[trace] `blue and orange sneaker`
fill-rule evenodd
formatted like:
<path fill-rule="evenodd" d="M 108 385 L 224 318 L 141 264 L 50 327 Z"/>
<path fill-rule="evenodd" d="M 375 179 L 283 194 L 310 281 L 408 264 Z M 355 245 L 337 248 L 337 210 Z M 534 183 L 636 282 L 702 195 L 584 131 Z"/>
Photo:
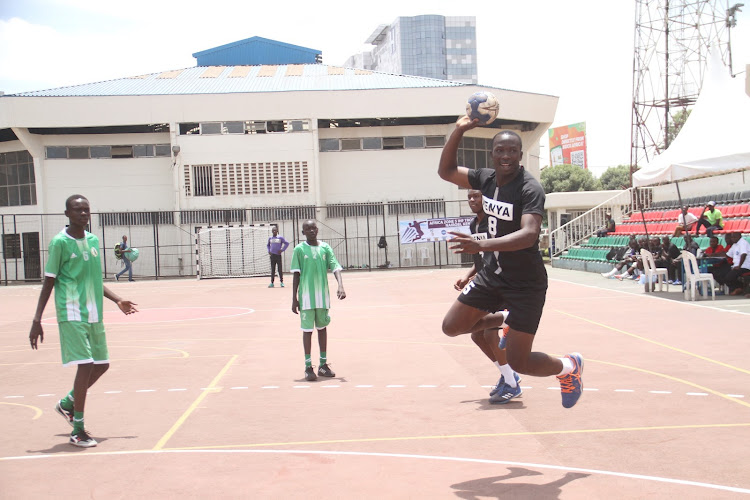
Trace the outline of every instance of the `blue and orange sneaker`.
<path fill-rule="evenodd" d="M 504 384 L 502 388 L 495 394 L 491 396 L 489 400 L 490 404 L 505 404 L 517 397 L 521 396 L 522 392 L 520 384 L 513 388 L 506 384 Z"/>
<path fill-rule="evenodd" d="M 574 365 L 573 371 L 566 375 L 557 377 L 560 383 L 562 396 L 562 405 L 566 408 L 571 408 L 576 404 L 582 393 L 583 387 L 582 379 L 583 365 L 583 359 L 580 353 L 573 353 L 566 356 L 567 358 L 571 359 Z"/>
<path fill-rule="evenodd" d="M 501 375 L 501 376 L 498 382 L 494 388 L 490 391 L 489 396 L 493 396 L 502 389 L 505 384 L 505 380 L 504 375 Z M 514 378 L 516 382 L 516 385 L 520 384 L 521 380 L 521 378 L 518 374 L 514 372 Z"/>

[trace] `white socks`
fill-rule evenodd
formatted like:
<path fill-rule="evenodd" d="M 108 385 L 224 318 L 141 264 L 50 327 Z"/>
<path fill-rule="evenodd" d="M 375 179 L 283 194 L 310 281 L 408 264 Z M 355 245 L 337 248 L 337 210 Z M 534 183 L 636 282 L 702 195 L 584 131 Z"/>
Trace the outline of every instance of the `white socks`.
<path fill-rule="evenodd" d="M 500 370 L 503 374 L 505 383 L 511 387 L 511 388 L 515 388 L 517 385 L 515 378 L 515 374 L 509 364 L 499 365 Z"/>
<path fill-rule="evenodd" d="M 568 357 L 565 357 L 561 358 L 557 358 L 561 360 L 563 366 L 562 371 L 558 374 L 558 378 L 566 375 L 570 373 L 574 370 L 575 367 L 573 361 Z"/>

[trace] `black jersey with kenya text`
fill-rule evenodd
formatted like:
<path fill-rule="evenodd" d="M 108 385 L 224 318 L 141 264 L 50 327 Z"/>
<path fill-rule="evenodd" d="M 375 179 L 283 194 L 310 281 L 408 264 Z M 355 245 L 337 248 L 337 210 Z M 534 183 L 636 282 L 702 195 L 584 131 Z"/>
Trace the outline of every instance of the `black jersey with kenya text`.
<path fill-rule="evenodd" d="M 480 222 L 476 216 L 470 223 L 470 231 L 472 236 L 475 240 L 488 239 L 487 218 L 485 215 Z M 473 255 L 473 260 L 475 272 L 479 272 L 484 266 L 483 259 L 483 253 L 481 252 Z"/>
<path fill-rule="evenodd" d="M 486 214 L 488 237 L 493 238 L 501 237 L 520 230 L 522 214 L 544 215 L 545 193 L 538 181 L 521 166 L 515 178 L 503 186 L 498 186 L 496 182 L 496 173 L 494 169 L 483 168 L 469 171 L 468 178 L 471 188 L 481 190 L 483 197 L 483 209 Z M 531 247 L 514 251 L 485 252 L 483 275 L 493 283 L 497 277 L 509 285 L 521 282 L 546 287 L 547 275 L 538 247 L 538 239 Z"/>

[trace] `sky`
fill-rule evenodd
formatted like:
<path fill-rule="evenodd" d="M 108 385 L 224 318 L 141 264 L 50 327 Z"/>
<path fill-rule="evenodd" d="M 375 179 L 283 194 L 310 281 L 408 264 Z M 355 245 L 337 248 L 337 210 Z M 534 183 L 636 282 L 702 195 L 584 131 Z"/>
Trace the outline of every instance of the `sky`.
<path fill-rule="evenodd" d="M 324 64 L 341 65 L 353 54 L 372 48 L 363 43 L 379 24 L 390 24 L 398 17 L 430 14 L 476 16 L 479 85 L 559 96 L 554 127 L 586 121 L 588 164 L 596 176 L 607 167 L 629 163 L 635 11 L 635 0 L 496 0 L 492 1 L 398 0 L 351 1 L 334 0 L 269 2 L 225 0 L 130 0 L 124 3 L 101 0 L 0 0 L 0 90 L 9 93 L 53 88 L 196 66 L 195 52 L 257 35 L 322 51 Z M 735 73 L 750 62 L 750 6 L 744 7 L 732 36 Z M 543 136 L 540 154 L 542 167 L 549 163 L 548 142 Z"/>

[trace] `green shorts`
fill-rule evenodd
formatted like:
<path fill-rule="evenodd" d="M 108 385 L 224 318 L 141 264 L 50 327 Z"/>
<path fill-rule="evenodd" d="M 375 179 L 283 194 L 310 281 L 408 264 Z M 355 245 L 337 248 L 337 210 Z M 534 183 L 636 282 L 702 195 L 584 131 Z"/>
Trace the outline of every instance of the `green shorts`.
<path fill-rule="evenodd" d="M 330 317 L 328 314 L 328 309 L 317 309 L 300 310 L 301 326 L 302 332 L 312 332 L 315 326 L 319 330 L 328 326 L 330 322 Z"/>
<path fill-rule="evenodd" d="M 89 363 L 102 364 L 109 363 L 109 359 L 104 323 L 60 322 L 59 327 L 62 361 L 64 366 Z"/>

